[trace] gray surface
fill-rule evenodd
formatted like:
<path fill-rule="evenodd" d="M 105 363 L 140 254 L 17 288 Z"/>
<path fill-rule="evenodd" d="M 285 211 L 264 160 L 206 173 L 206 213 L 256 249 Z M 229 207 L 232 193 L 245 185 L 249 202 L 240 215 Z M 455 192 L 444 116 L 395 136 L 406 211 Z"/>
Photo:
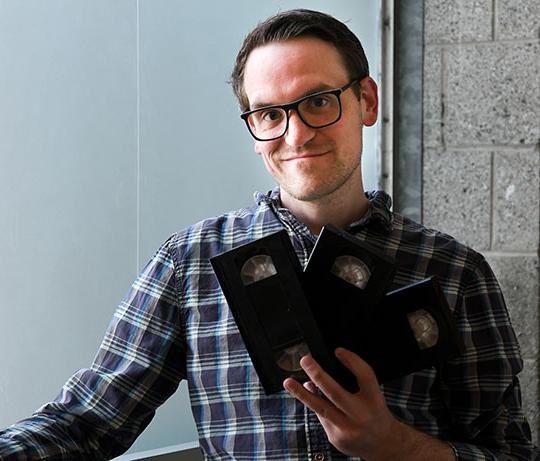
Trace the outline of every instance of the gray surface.
<path fill-rule="evenodd" d="M 428 152 L 431 152 L 441 148 L 442 144 L 443 115 L 442 96 L 442 52 L 440 46 L 428 45 L 424 45 L 423 70 L 423 149 Z"/>
<path fill-rule="evenodd" d="M 128 454 L 118 457 L 113 461 L 202 461 L 204 457 L 200 448 L 196 442 L 188 443 L 166 447 L 158 449 L 143 451 L 136 453 Z"/>
<path fill-rule="evenodd" d="M 535 148 L 528 151 L 496 152 L 494 156 L 494 202 L 493 245 L 500 249 L 514 251 L 534 251 L 539 247 L 540 195 L 538 186 L 540 182 L 540 158 L 539 153 Z"/>
<path fill-rule="evenodd" d="M 492 36 L 492 12 L 493 0 L 425 0 L 425 19 L 426 41 L 433 43 L 449 43 L 490 40 Z"/>
<path fill-rule="evenodd" d="M 489 249 L 490 241 L 490 212 L 491 156 L 490 152 L 460 151 L 444 151 L 436 154 L 432 151 L 424 160 L 424 224 L 438 229 L 455 237 L 478 250 L 484 250 Z"/>
<path fill-rule="evenodd" d="M 395 67 L 394 71 L 395 79 L 395 96 L 394 109 L 395 113 L 394 138 L 394 179 L 393 183 L 394 209 L 398 212 L 420 223 L 422 216 L 422 83 L 423 48 L 423 0 L 411 0 L 406 2 L 396 2 L 395 47 Z"/>
<path fill-rule="evenodd" d="M 518 1 L 512 0 L 498 0 L 497 5 L 497 12 L 495 25 L 496 29 L 496 37 L 500 39 L 538 39 L 540 36 L 540 2 L 537 0 L 522 0 Z"/>
<path fill-rule="evenodd" d="M 535 144 L 540 136 L 540 125 L 537 110 L 540 105 L 540 43 L 518 42 L 486 44 L 451 48 L 447 56 L 448 63 L 447 74 L 448 84 L 446 90 L 445 107 L 447 114 L 444 130 L 445 142 L 450 145 L 513 144 Z"/>
<path fill-rule="evenodd" d="M 538 32 L 540 21 L 540 3 L 536 0 L 452 1 L 426 0 L 425 30 L 426 50 L 424 64 L 424 220 L 432 226 L 451 233 L 480 250 L 485 251 L 501 283 L 526 361 L 522 377 L 525 411 L 533 425 L 533 438 L 538 442 L 539 428 L 538 375 L 539 301 L 538 234 L 540 182 L 537 145 L 540 132 L 540 44 Z"/>
<path fill-rule="evenodd" d="M 252 148 L 252 142 L 240 119 L 228 82 L 235 54 L 245 33 L 261 19 L 279 9 L 307 5 L 300 1 L 277 1 L 254 4 L 250 1 L 222 2 L 71 0 L 4 0 L 0 2 L 0 252 L 2 263 L 0 286 L 2 294 L 0 332 L 0 428 L 26 416 L 56 394 L 70 374 L 91 362 L 115 307 L 144 262 L 169 234 L 199 219 L 252 203 L 253 189 L 267 190 L 273 184 Z M 161 409 L 130 452 L 189 442 L 197 438 L 189 408 L 185 383 Z M 376 2 L 350 0 L 330 1 L 309 1 L 309 7 L 323 9 L 348 22 L 365 42 L 374 77 L 378 75 Z M 371 174 L 367 187 L 376 185 L 376 127 L 366 131 L 364 164 Z"/>

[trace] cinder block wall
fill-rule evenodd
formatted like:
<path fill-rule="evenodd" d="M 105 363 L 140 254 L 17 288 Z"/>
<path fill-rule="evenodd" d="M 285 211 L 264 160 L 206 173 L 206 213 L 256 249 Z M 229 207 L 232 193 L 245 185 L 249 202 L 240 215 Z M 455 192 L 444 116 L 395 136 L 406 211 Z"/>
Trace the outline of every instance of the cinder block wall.
<path fill-rule="evenodd" d="M 423 220 L 426 225 L 435 227 L 453 235 L 485 255 L 499 279 L 518 336 L 525 362 L 525 368 L 521 376 L 524 404 L 537 442 L 539 427 L 539 244 L 540 60 L 540 2 L 536 0 L 424 0 L 423 171 Z"/>

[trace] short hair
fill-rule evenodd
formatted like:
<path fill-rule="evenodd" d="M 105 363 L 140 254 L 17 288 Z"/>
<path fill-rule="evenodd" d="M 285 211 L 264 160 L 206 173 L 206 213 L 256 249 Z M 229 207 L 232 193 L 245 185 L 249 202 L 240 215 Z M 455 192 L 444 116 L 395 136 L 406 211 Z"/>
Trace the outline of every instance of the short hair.
<path fill-rule="evenodd" d="M 321 12 L 305 9 L 295 9 L 279 13 L 258 24 L 256 28 L 247 35 L 238 53 L 231 77 L 232 86 L 242 111 L 249 110 L 249 102 L 244 89 L 244 75 L 246 63 L 251 52 L 257 48 L 273 42 L 279 42 L 301 37 L 314 37 L 332 44 L 337 50 L 342 58 L 351 79 L 356 78 L 360 80 L 369 75 L 369 66 L 361 43 L 354 33 L 342 22 L 331 16 Z"/>

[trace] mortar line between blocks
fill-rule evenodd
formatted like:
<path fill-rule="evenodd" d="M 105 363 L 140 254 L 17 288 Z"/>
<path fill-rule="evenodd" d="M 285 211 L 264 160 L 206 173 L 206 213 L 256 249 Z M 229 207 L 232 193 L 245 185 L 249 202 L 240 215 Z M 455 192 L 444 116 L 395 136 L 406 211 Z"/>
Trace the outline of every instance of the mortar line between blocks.
<path fill-rule="evenodd" d="M 504 44 L 508 45 L 517 44 L 535 44 L 540 43 L 540 39 L 536 38 L 519 38 L 517 39 L 505 39 L 493 41 L 494 40 L 483 40 L 468 42 L 464 41 L 446 42 L 429 42 L 424 45 L 429 46 L 439 46 L 444 49 L 450 49 L 457 46 L 465 48 L 473 48 L 477 46 L 492 46 L 496 44 Z"/>
<path fill-rule="evenodd" d="M 492 40 L 495 41 L 497 40 L 498 34 L 497 22 L 498 16 L 498 0 L 492 0 Z"/>
<path fill-rule="evenodd" d="M 444 47 L 441 46 L 439 60 L 440 58 L 440 94 L 439 92 L 440 100 L 440 121 L 439 125 L 441 145 L 444 151 L 446 148 L 446 139 L 445 135 L 444 128 L 446 124 L 446 114 L 447 110 L 446 105 L 447 91 L 448 93 L 447 82 L 447 58 L 446 54 L 447 52 Z"/>

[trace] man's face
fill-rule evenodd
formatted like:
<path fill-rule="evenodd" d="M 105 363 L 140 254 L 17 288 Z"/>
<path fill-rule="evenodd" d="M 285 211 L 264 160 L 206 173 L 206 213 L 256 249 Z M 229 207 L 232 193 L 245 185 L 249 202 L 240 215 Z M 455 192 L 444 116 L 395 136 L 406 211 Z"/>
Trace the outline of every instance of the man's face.
<path fill-rule="evenodd" d="M 362 188 L 361 173 L 362 125 L 371 125 L 376 121 L 377 100 L 375 83 L 368 77 L 362 81 L 362 93 L 364 97 L 360 100 L 352 87 L 341 94 L 342 116 L 338 122 L 328 127 L 315 129 L 304 124 L 295 111 L 291 111 L 288 130 L 283 137 L 272 141 L 255 141 L 255 151 L 263 157 L 267 169 L 280 186 L 282 199 L 292 198 L 301 201 L 313 201 L 329 197 L 342 190 L 354 190 L 357 194 Z M 247 60 L 244 76 L 244 89 L 251 108 L 275 104 L 284 104 L 315 92 L 342 87 L 349 82 L 350 77 L 336 48 L 330 44 L 317 38 L 305 37 L 282 42 L 273 43 L 254 49 Z"/>

